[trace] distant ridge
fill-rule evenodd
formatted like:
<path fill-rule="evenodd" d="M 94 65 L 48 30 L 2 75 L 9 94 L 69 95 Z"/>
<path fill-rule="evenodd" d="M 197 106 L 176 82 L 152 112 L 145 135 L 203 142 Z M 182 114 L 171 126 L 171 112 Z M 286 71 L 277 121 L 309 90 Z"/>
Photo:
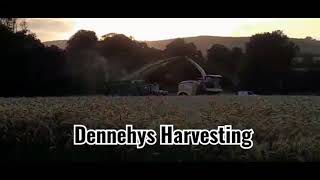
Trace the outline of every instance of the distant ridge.
<path fill-rule="evenodd" d="M 245 47 L 245 43 L 249 41 L 249 37 L 230 37 L 210 36 L 197 36 L 193 37 L 181 37 L 187 42 L 193 42 L 197 47 L 204 54 L 206 54 L 207 49 L 211 47 L 211 45 L 216 44 L 220 44 L 224 45 L 229 48 L 236 47 L 244 48 Z M 320 41 L 314 40 L 303 39 L 291 38 L 291 40 L 299 46 L 302 53 L 305 53 L 320 54 Z M 167 40 L 148 41 L 144 41 L 149 45 L 147 46 L 152 47 L 163 50 L 166 46 L 169 43 L 175 39 L 165 39 Z M 55 41 L 51 41 L 43 42 L 44 44 L 48 46 L 55 45 L 63 49 L 65 49 L 67 40 L 57 40 Z"/>
<path fill-rule="evenodd" d="M 50 46 L 53 45 L 57 46 L 62 49 L 65 49 L 67 45 L 67 40 L 56 40 L 52 41 L 46 41 L 42 43 L 46 45 L 46 46 Z"/>

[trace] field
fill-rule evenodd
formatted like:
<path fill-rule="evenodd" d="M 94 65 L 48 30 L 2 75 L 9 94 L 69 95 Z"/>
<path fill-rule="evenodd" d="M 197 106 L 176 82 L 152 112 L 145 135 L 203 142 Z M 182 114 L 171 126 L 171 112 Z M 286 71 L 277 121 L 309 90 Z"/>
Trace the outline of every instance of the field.
<path fill-rule="evenodd" d="M 175 96 L 151 97 L 110 97 L 102 96 L 23 98 L 0 98 L 0 159 L 5 160 L 60 160 L 83 161 L 204 161 L 320 161 L 320 97 L 312 96 L 255 96 L 245 97 L 220 95 L 218 96 L 205 96 L 183 97 Z M 220 125 L 230 124 L 235 128 L 252 128 L 255 132 L 253 137 L 254 145 L 251 150 L 244 150 L 237 146 L 148 146 L 138 151 L 135 146 L 73 146 L 72 128 L 75 123 L 84 124 L 92 128 L 123 128 L 127 124 L 131 124 L 136 128 L 149 128 L 157 130 L 160 124 L 173 124 L 178 128 L 198 128 L 213 129 Z"/>

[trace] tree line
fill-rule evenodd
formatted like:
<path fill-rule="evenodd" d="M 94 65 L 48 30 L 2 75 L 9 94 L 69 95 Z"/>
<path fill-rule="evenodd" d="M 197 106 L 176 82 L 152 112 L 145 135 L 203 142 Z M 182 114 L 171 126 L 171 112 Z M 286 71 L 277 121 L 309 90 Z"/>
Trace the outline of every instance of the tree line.
<path fill-rule="evenodd" d="M 1 82 L 0 96 L 53 96 L 99 94 L 104 92 L 105 82 L 114 81 L 137 70 L 143 66 L 161 59 L 176 56 L 189 56 L 199 63 L 209 74 L 219 74 L 223 76 L 222 86 L 226 91 L 249 90 L 264 94 L 272 93 L 283 94 L 294 92 L 308 91 L 317 92 L 320 88 L 313 84 L 314 80 L 319 77 L 319 73 L 315 72 L 300 74 L 296 74 L 290 69 L 293 57 L 299 54 L 299 47 L 292 42 L 282 31 L 278 31 L 256 34 L 252 36 L 244 49 L 237 47 L 229 48 L 219 44 L 214 44 L 207 50 L 207 54 L 203 55 L 193 43 L 187 43 L 184 39 L 178 38 L 169 43 L 163 51 L 150 47 L 144 42 L 137 41 L 132 37 L 128 37 L 122 34 L 110 33 L 98 38 L 94 31 L 80 30 L 68 40 L 66 49 L 61 49 L 56 46 L 47 47 L 28 29 L 25 21 L 18 22 L 16 18 L 0 18 L 0 76 Z M 181 61 L 159 68 L 143 78 L 148 82 L 156 82 L 167 88 L 176 87 L 179 81 L 190 79 L 198 79 L 200 75 L 196 68 L 186 61 Z M 300 82 L 308 82 L 310 85 L 304 85 Z"/>

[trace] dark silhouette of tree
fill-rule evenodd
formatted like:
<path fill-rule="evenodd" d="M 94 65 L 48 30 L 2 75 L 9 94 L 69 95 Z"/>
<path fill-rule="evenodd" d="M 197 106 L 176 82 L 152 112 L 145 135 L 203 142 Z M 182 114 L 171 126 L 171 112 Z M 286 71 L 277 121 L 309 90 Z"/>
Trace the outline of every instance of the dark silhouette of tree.
<path fill-rule="evenodd" d="M 234 90 L 238 85 L 239 81 L 239 77 L 238 70 L 244 56 L 244 55 L 241 48 L 237 47 L 232 48 L 232 50 L 229 49 L 223 45 L 219 44 L 214 44 L 208 49 L 207 54 L 208 60 L 206 64 L 207 64 L 207 68 L 209 73 L 214 74 L 221 74 L 223 77 L 223 82 L 225 82 L 226 83 L 222 83 L 224 89 L 226 90 L 231 89 L 229 90 Z"/>
<path fill-rule="evenodd" d="M 106 35 L 99 45 L 99 49 L 102 55 L 106 57 L 108 57 L 120 54 L 121 53 L 127 53 L 134 50 L 135 48 L 139 46 L 139 45 L 137 42 L 133 41 L 129 38 L 126 36 L 122 34 L 116 34 L 112 33 L 110 36 L 110 34 Z"/>
<path fill-rule="evenodd" d="M 163 57 L 162 52 L 163 51 L 152 48 L 149 48 L 145 42 L 140 42 L 135 40 L 122 34 L 111 33 L 103 36 L 103 40 L 98 43 L 98 48 L 99 52 L 103 57 L 107 58 L 109 63 L 112 67 L 111 72 L 113 79 L 116 79 L 124 75 L 132 72 L 140 68 L 144 65 L 152 62 Z"/>
<path fill-rule="evenodd" d="M 21 31 L 25 33 L 25 34 L 30 33 L 30 29 L 29 31 L 28 26 L 26 21 L 23 17 L 21 20 L 20 18 L 19 27 L 19 31 Z"/>
<path fill-rule="evenodd" d="M 185 60 L 184 56 L 188 56 L 197 62 L 201 66 L 204 68 L 204 59 L 201 52 L 197 48 L 193 43 L 187 43 L 182 39 L 179 38 L 174 40 L 166 46 L 166 49 L 164 50 L 164 54 L 167 58 L 171 57 L 182 56 L 181 60 L 176 61 L 168 64 L 164 66 L 160 67 L 151 74 L 146 77 L 147 81 L 152 82 L 157 82 L 163 87 L 169 88 L 169 90 L 176 91 L 178 86 L 177 85 L 180 81 L 187 80 L 196 80 L 201 77 L 200 72 L 189 62 Z"/>
<path fill-rule="evenodd" d="M 109 34 L 102 35 L 101 38 L 102 41 L 107 38 L 112 37 L 119 34 L 115 33 L 107 33 Z"/>
<path fill-rule="evenodd" d="M 197 50 L 197 47 L 193 44 L 195 43 L 186 43 L 184 39 L 180 38 L 178 38 L 174 40 L 167 45 L 164 51 L 167 55 L 168 57 L 181 56 L 188 56 L 190 57 L 199 59 L 202 58 L 202 54 L 201 51 Z"/>
<path fill-rule="evenodd" d="M 66 52 L 67 50 L 67 52 L 76 50 L 77 51 L 85 50 L 95 48 L 98 39 L 95 32 L 91 31 L 84 30 L 80 30 L 74 34 L 67 42 Z"/>
<path fill-rule="evenodd" d="M 311 37 L 312 36 L 307 36 L 305 39 L 305 40 L 312 41 L 317 40 Z"/>
<path fill-rule="evenodd" d="M 166 57 L 185 56 L 187 56 L 191 58 L 197 62 L 197 63 L 203 67 L 205 66 L 204 59 L 204 58 L 200 50 L 198 50 L 194 43 L 189 43 L 185 42 L 185 40 L 181 38 L 177 38 L 168 44 L 164 50 Z"/>
<path fill-rule="evenodd" d="M 18 18 L 0 18 L 0 24 L 8 28 L 10 31 L 15 32 L 17 28 L 17 22 Z"/>
<path fill-rule="evenodd" d="M 68 73 L 71 79 L 71 83 L 70 85 L 73 93 L 82 94 L 93 94 L 102 92 L 105 81 L 107 63 L 106 59 L 99 55 L 97 48 L 98 39 L 94 31 L 79 30 L 68 40 L 66 50 L 67 61 L 67 65 Z"/>
<path fill-rule="evenodd" d="M 253 35 L 250 40 L 246 45 L 246 52 L 247 58 L 244 66 L 241 71 L 241 84 L 243 88 L 252 90 L 263 93 L 268 93 L 281 92 L 283 89 L 283 85 L 289 71 L 292 58 L 295 56 L 299 49 L 294 43 L 290 41 L 288 37 L 281 31 L 275 31 L 271 33 L 265 33 Z"/>
<path fill-rule="evenodd" d="M 183 57 L 180 59 L 171 63 L 165 64 L 167 65 L 160 66 L 151 73 L 146 77 L 146 81 L 152 83 L 157 83 L 163 88 L 168 90 L 173 93 L 178 91 L 177 90 L 179 81 L 180 82 L 186 80 L 196 80 L 200 78 L 201 78 L 201 74 L 195 66 L 194 66 L 188 61 Z"/>
<path fill-rule="evenodd" d="M 231 53 L 232 58 L 237 59 L 240 57 L 243 57 L 244 54 L 242 49 L 238 47 L 233 47 L 231 51 L 232 55 Z"/>
<path fill-rule="evenodd" d="M 63 71 L 64 67 L 64 51 L 55 47 L 45 47 L 36 37 L 34 33 L 26 34 L 27 31 L 13 31 L 5 25 L 0 25 L 0 47 L 1 51 L 0 56 L 0 79 L 2 83 L 0 91 L 0 96 L 38 96 L 57 95 L 61 95 L 61 93 L 65 87 L 64 75 Z"/>
<path fill-rule="evenodd" d="M 212 47 L 208 49 L 208 59 L 219 58 L 215 60 L 223 60 L 221 61 L 228 59 L 230 54 L 230 48 L 229 50 L 226 46 L 219 44 L 215 44 L 211 46 Z"/>

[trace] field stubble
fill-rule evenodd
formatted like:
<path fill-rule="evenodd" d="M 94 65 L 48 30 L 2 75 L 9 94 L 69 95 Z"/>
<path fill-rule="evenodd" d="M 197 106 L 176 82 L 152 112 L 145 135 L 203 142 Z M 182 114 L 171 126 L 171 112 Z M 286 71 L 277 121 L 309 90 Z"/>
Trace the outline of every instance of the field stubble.
<path fill-rule="evenodd" d="M 121 160 L 126 161 L 320 161 L 320 97 L 302 96 L 251 96 L 246 97 L 230 96 L 203 96 L 185 97 L 173 96 L 155 97 L 151 96 L 143 97 L 120 97 L 88 96 L 86 97 L 50 97 L 28 98 L 0 98 L 0 140 L 1 156 L 7 160 L 28 158 L 33 159 L 67 160 L 82 161 L 108 160 L 115 161 Z M 141 150 L 137 150 L 135 146 L 73 146 L 72 128 L 73 124 L 83 124 L 91 128 L 123 128 L 127 124 L 131 124 L 136 128 L 150 128 L 158 131 L 160 124 L 173 124 L 178 128 L 194 128 L 213 129 L 220 125 L 230 124 L 235 128 L 252 128 L 255 132 L 253 137 L 254 145 L 251 150 L 244 150 L 237 146 L 148 146 Z"/>

